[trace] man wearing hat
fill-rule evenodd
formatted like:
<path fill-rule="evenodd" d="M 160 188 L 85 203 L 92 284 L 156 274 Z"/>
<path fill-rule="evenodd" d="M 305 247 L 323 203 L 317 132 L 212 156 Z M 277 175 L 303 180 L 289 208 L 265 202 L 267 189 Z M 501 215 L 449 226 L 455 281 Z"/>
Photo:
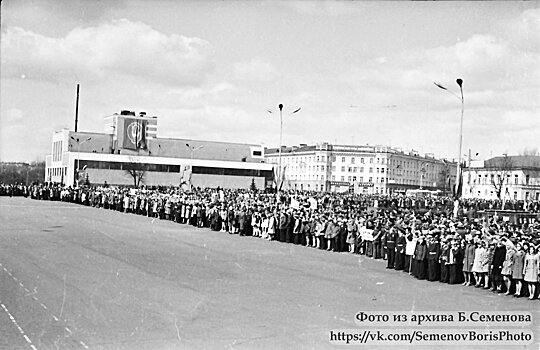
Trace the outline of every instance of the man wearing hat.
<path fill-rule="evenodd" d="M 444 283 L 448 283 L 449 277 L 449 265 L 447 264 L 450 250 L 451 246 L 451 240 L 448 236 L 444 236 L 441 240 L 441 251 L 439 259 L 440 271 L 440 278 L 439 282 Z"/>
<path fill-rule="evenodd" d="M 404 269 L 405 261 L 405 247 L 406 243 L 405 234 L 405 229 L 401 226 L 397 226 L 398 234 L 396 241 L 396 249 L 395 262 L 394 266 L 395 270 L 402 270 Z"/>
<path fill-rule="evenodd" d="M 440 244 L 438 240 L 439 235 L 439 231 L 433 231 L 433 233 L 428 236 L 428 250 L 427 257 L 428 281 L 435 281 L 439 280 L 439 274 L 440 266 L 439 268 L 440 248 Z"/>
<path fill-rule="evenodd" d="M 396 231 L 398 230 L 394 227 L 387 231 L 386 235 L 385 243 L 386 241 L 386 248 L 388 259 L 387 265 L 386 269 L 392 269 L 394 268 L 396 249 L 396 243 L 398 236 L 398 235 Z"/>

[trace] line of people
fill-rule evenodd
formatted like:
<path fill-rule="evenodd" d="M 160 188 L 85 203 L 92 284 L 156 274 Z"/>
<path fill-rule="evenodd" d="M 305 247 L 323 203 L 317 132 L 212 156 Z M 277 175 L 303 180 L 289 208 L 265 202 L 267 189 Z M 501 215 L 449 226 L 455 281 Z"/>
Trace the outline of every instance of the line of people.
<path fill-rule="evenodd" d="M 168 188 L 149 190 L 139 190 L 124 188 L 91 188 L 76 190 L 69 188 L 50 188 L 35 186 L 29 191 L 32 198 L 62 200 L 90 206 L 153 217 L 199 227 L 208 227 L 213 230 L 301 245 L 313 248 L 364 255 L 371 258 L 387 260 L 386 268 L 410 273 L 417 279 L 489 289 L 495 292 L 533 299 L 537 296 L 540 265 L 540 223 L 515 225 L 495 216 L 488 221 L 463 215 L 459 220 L 448 217 L 451 210 L 417 207 L 402 207 L 390 204 L 377 205 L 388 199 L 370 196 L 353 196 L 340 194 L 284 193 L 278 198 L 272 194 L 244 190 L 198 189 L 189 192 Z"/>

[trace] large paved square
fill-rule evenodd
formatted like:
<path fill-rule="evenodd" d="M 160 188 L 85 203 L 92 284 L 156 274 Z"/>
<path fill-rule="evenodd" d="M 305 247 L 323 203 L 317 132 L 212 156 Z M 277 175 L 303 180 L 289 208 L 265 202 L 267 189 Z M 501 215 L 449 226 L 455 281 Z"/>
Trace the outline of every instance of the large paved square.
<path fill-rule="evenodd" d="M 367 310 L 390 311 L 464 311 L 468 310 L 501 311 L 533 311 L 535 318 L 532 327 L 538 329 L 538 301 L 511 298 L 477 289 L 416 280 L 405 273 L 387 270 L 382 262 L 355 255 L 334 253 L 250 237 L 242 237 L 144 217 L 66 203 L 0 197 L 0 301 L 5 309 L 0 310 L 0 348 L 21 349 L 86 349 L 224 349 L 331 348 L 329 330 L 358 328 L 353 320 L 357 312 Z"/>

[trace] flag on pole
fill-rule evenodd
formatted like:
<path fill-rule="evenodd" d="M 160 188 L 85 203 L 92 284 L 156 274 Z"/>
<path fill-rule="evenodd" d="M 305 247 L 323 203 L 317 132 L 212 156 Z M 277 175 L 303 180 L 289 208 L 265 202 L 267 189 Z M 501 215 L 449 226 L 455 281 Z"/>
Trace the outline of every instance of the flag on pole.
<path fill-rule="evenodd" d="M 463 179 L 462 173 L 462 169 L 460 166 L 460 171 L 457 177 L 454 185 L 452 188 L 452 192 L 454 200 L 458 200 L 461 196 L 462 195 Z"/>
<path fill-rule="evenodd" d="M 279 185 L 279 189 L 281 192 L 285 178 L 285 174 L 287 166 L 285 166 L 285 168 L 284 166 L 282 170 L 281 179 Z"/>

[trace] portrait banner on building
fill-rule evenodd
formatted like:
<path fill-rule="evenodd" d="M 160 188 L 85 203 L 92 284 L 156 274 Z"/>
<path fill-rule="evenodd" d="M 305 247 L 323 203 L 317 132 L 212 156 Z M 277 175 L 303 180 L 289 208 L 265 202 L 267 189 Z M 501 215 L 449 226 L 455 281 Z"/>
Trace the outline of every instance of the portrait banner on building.
<path fill-rule="evenodd" d="M 146 121 L 144 120 L 131 119 L 125 118 L 124 123 L 123 142 L 122 147 L 128 149 L 136 150 L 137 149 L 146 149 Z"/>

